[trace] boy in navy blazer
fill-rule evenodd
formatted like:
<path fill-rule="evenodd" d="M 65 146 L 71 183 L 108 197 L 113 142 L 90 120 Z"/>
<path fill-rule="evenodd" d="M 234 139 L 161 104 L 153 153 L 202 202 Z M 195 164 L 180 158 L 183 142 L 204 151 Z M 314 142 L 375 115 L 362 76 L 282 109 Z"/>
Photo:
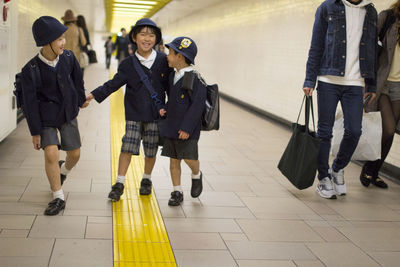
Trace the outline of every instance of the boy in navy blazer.
<path fill-rule="evenodd" d="M 167 60 L 165 54 L 154 50 L 154 46 L 160 42 L 162 38 L 161 31 L 153 21 L 146 18 L 137 21 L 135 25 L 131 30 L 129 34 L 131 41 L 137 44 L 137 49 L 135 53 L 122 61 L 119 66 L 116 75 L 109 81 L 91 92 L 87 97 L 88 102 L 94 98 L 97 102 L 101 102 L 111 94 L 126 84 L 125 100 L 124 101 L 125 108 L 126 130 L 124 137 L 122 139 L 122 145 L 119 160 L 118 174 L 116 182 L 112 187 L 109 197 L 112 201 L 118 201 L 123 193 L 125 178 L 131 159 L 131 155 L 139 155 L 140 141 L 143 140 L 143 145 L 145 157 L 144 172 L 139 191 L 140 195 L 150 195 L 152 188 L 151 174 L 155 163 L 159 140 L 158 128 L 156 121 L 159 117 L 158 112 L 159 108 L 164 105 L 165 99 L 165 90 L 168 85 L 168 75 L 172 71 L 168 66 Z M 140 77 L 134 67 L 134 61 L 138 60 L 141 64 L 140 65 L 150 80 L 161 102 L 157 109 L 152 99 L 149 92 L 141 81 Z"/>
<path fill-rule="evenodd" d="M 32 30 L 37 47 L 42 47 L 39 53 L 22 68 L 21 81 L 23 100 L 22 108 L 27 121 L 32 138 L 33 145 L 36 150 L 43 149 L 45 156 L 45 169 L 53 195 L 53 200 L 48 205 L 44 213 L 46 215 L 55 215 L 65 208 L 65 200 L 62 185 L 65 180 L 66 176 L 79 160 L 81 143 L 76 116 L 79 112 L 79 107 L 86 107 L 83 77 L 79 64 L 71 51 L 64 50 L 65 40 L 64 33 L 68 28 L 60 23 L 57 19 L 49 16 L 42 16 L 33 23 Z M 67 154 L 66 161 L 59 160 L 59 149 L 65 150 Z M 38 68 L 41 81 L 34 77 L 32 68 Z M 61 143 L 58 137 L 58 131 L 61 137 Z"/>
<path fill-rule="evenodd" d="M 200 170 L 198 156 L 198 141 L 200 136 L 201 126 L 201 117 L 205 107 L 206 95 L 206 86 L 196 73 L 194 78 L 192 91 L 182 88 L 182 79 L 186 72 L 193 72 L 194 70 L 192 66 L 197 52 L 197 47 L 194 41 L 187 37 L 178 37 L 165 46 L 169 49 L 168 60 L 169 67 L 175 68 L 175 72 L 170 74 L 167 109 L 160 109 L 160 116 L 166 116 L 165 129 L 163 128 L 161 133 L 165 138 L 161 155 L 170 157 L 170 170 L 173 187 L 173 191 L 169 200 L 168 205 L 173 206 L 178 206 L 183 200 L 183 192 L 181 186 L 181 160 L 185 161 L 192 171 L 191 178 L 192 176 L 191 196 L 195 198 L 201 194 L 202 190 L 202 173 Z"/>

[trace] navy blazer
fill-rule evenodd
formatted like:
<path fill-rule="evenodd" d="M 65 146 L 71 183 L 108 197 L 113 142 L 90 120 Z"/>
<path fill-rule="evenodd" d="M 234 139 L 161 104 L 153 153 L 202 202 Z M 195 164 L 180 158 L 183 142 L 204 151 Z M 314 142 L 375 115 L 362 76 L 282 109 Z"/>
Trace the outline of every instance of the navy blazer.
<path fill-rule="evenodd" d="M 31 67 L 29 61 L 22 69 L 21 81 L 23 96 L 23 111 L 26 118 L 32 136 L 39 135 L 44 127 L 60 127 L 63 123 L 68 122 L 76 118 L 79 112 L 79 108 L 86 102 L 83 77 L 81 69 L 78 62 L 71 51 L 65 49 L 63 54 L 59 56 L 59 60 L 55 68 L 43 63 L 36 55 L 36 61 L 38 65 L 40 73 L 42 87 L 36 88 L 32 80 Z"/>
<path fill-rule="evenodd" d="M 206 86 L 200 81 L 196 74 L 193 84 L 193 92 L 189 94 L 188 90 L 182 88 L 182 78 L 174 85 L 173 83 L 174 73 L 171 73 L 169 81 L 168 98 L 166 117 L 166 121 L 162 123 L 163 127 L 160 131 L 162 136 L 172 139 L 179 139 L 178 131 L 181 130 L 189 134 L 189 139 L 194 139 L 198 140 L 200 136 L 201 126 L 201 117 L 204 111 L 207 91 Z"/>
<path fill-rule="evenodd" d="M 125 119 L 130 121 L 151 122 L 157 119 L 159 116 L 158 110 L 155 106 L 149 92 L 141 81 L 139 76 L 134 67 L 133 62 L 135 55 L 131 55 L 122 61 L 115 76 L 113 78 L 91 92 L 97 102 L 101 102 L 111 94 L 126 84 L 126 88 L 124 101 L 125 109 Z M 167 59 L 165 53 L 157 52 L 156 58 L 151 68 L 149 69 L 141 64 L 144 71 L 148 76 L 153 86 L 154 90 L 158 93 L 158 97 L 161 101 L 163 107 L 165 103 L 165 92 L 168 85 L 168 76 L 172 69 L 168 67 Z"/>

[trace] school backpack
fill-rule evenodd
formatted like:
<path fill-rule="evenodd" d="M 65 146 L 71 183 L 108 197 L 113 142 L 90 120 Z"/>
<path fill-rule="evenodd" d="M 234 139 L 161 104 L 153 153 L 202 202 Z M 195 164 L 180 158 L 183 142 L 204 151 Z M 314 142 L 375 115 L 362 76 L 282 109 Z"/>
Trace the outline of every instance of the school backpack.
<path fill-rule="evenodd" d="M 196 75 L 200 81 L 206 87 L 207 93 L 205 108 L 201 118 L 201 130 L 207 131 L 214 130 L 219 130 L 220 105 L 219 102 L 219 93 L 218 84 L 208 85 L 198 72 L 194 71 L 192 72 L 185 72 L 182 82 L 182 88 L 187 89 L 190 96 L 191 96 L 193 88 L 194 79 Z"/>
<path fill-rule="evenodd" d="M 28 63 L 31 77 L 32 81 L 33 84 L 36 88 L 41 87 L 41 77 L 39 68 L 37 64 L 37 60 L 35 56 L 34 58 L 29 61 Z M 22 108 L 23 106 L 23 101 L 22 80 L 22 74 L 21 72 L 16 74 L 15 78 L 14 87 L 15 88 L 13 92 L 16 98 L 17 106 L 17 108 Z"/>

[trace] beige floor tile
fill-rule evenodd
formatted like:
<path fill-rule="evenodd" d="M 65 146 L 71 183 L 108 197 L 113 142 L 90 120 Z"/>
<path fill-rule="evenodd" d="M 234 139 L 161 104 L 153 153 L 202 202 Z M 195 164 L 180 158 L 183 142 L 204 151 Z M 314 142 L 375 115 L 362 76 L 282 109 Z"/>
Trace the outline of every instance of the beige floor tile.
<path fill-rule="evenodd" d="M 248 236 L 250 241 L 257 241 L 280 242 L 319 242 L 323 241 L 320 236 L 313 231 L 307 224 L 301 221 L 277 220 L 250 220 L 238 219 L 237 222 L 245 234 Z"/>
<path fill-rule="evenodd" d="M 244 234 L 240 233 L 220 233 L 221 236 L 223 240 L 228 241 L 249 241 L 248 237 Z"/>
<path fill-rule="evenodd" d="M 325 241 L 330 242 L 349 242 L 349 239 L 344 236 L 344 235 L 334 228 L 332 227 L 312 227 L 314 231 L 316 231 Z"/>
<path fill-rule="evenodd" d="M 373 257 L 377 262 L 383 266 L 388 267 L 396 267 L 400 266 L 399 260 L 400 258 L 400 252 L 398 251 L 389 251 L 387 252 L 370 252 L 369 255 Z"/>
<path fill-rule="evenodd" d="M 35 216 L 33 215 L 0 215 L 0 229 L 13 229 L 15 230 L 30 229 L 35 218 Z M 1 202 L 0 207 L 2 204 Z"/>
<path fill-rule="evenodd" d="M 112 241 L 110 240 L 68 239 L 57 239 L 55 244 L 50 263 L 49 267 L 69 267 L 73 266 L 102 267 L 113 267 L 112 246 Z"/>
<path fill-rule="evenodd" d="M 100 216 L 111 216 L 112 212 L 112 203 L 107 199 L 107 194 L 99 193 L 78 193 L 73 192 L 69 193 L 64 214 L 65 215 L 77 215 Z"/>
<path fill-rule="evenodd" d="M 85 231 L 87 219 L 87 217 L 83 216 L 37 216 L 29 235 L 30 238 L 84 238 Z"/>
<path fill-rule="evenodd" d="M 245 207 L 221 207 L 201 206 L 182 206 L 183 210 L 186 217 L 191 218 L 256 218 L 250 211 L 250 210 Z"/>
<path fill-rule="evenodd" d="M 210 185 L 214 191 L 225 192 L 252 192 L 252 191 L 247 183 L 236 183 L 218 182 L 209 182 Z"/>
<path fill-rule="evenodd" d="M 25 186 L 30 182 L 31 178 L 29 177 L 8 176 L 4 176 L 1 172 L 0 177 L 0 184 L 1 186 L 6 185 L 10 185 Z"/>
<path fill-rule="evenodd" d="M 258 196 L 265 197 L 292 197 L 292 194 L 287 190 L 286 189 L 279 185 L 263 184 L 250 184 L 249 186 L 254 193 Z"/>
<path fill-rule="evenodd" d="M 91 180 L 89 179 L 68 179 L 68 176 L 67 179 L 63 185 L 63 188 L 64 192 L 90 192 L 91 188 Z"/>
<path fill-rule="evenodd" d="M 88 239 L 109 239 L 111 240 L 113 236 L 113 227 L 111 223 L 106 224 L 94 223 L 88 223 L 86 227 L 86 231 L 85 238 Z"/>
<path fill-rule="evenodd" d="M 43 203 L 39 203 L 19 202 L 1 202 L 0 209 L 0 214 L 5 215 L 34 215 L 43 214 L 44 211 L 47 205 Z"/>
<path fill-rule="evenodd" d="M 95 223 L 104 224 L 112 224 L 112 218 L 111 216 L 107 217 L 93 216 L 88 216 L 88 223 L 97 224 Z"/>
<path fill-rule="evenodd" d="M 170 233 L 169 236 L 170 242 L 174 250 L 226 250 L 227 248 L 224 242 L 219 234 L 215 233 Z"/>
<path fill-rule="evenodd" d="M 239 267 L 267 267 L 265 266 L 272 267 L 296 267 L 296 265 L 291 261 L 281 261 L 261 260 L 238 260 L 237 262 L 239 265 Z"/>
<path fill-rule="evenodd" d="M 346 202 L 341 203 L 341 202 L 331 202 L 327 205 L 336 211 L 336 212 L 348 220 L 364 220 L 369 221 L 367 220 L 376 221 L 400 221 L 400 214 L 382 205 L 377 204 L 373 204 Z"/>
<path fill-rule="evenodd" d="M 0 201 L 18 201 L 25 190 L 26 186 L 24 185 L 1 185 L 0 188 Z"/>
<path fill-rule="evenodd" d="M 186 217 L 183 211 L 182 206 L 169 206 L 168 204 L 168 200 L 158 200 L 158 204 L 163 218 L 184 218 Z"/>
<path fill-rule="evenodd" d="M 22 238 L 26 238 L 28 236 L 29 232 L 29 230 L 17 230 L 3 229 L 0 234 L 1 239 L 2 238 L 7 237 L 7 238 L 11 237 L 15 237 L 18 238 L 18 237 Z"/>
<path fill-rule="evenodd" d="M 392 228 L 384 228 L 378 227 L 374 228 L 342 227 L 338 227 L 338 230 L 358 246 L 367 251 L 400 251 L 400 227 Z"/>
<path fill-rule="evenodd" d="M 275 198 L 269 197 L 271 198 L 261 197 L 242 197 L 241 199 L 248 208 L 254 213 L 259 212 L 271 213 L 276 214 L 316 214 L 310 208 L 300 201 L 294 198 Z"/>
<path fill-rule="evenodd" d="M 325 267 L 325 266 L 322 262 L 318 261 L 308 261 L 296 260 L 294 261 L 297 267 Z"/>
<path fill-rule="evenodd" d="M 40 267 L 47 266 L 49 261 L 49 257 L 37 257 L 33 256 L 31 257 L 22 256 L 18 257 L 0 257 L 0 266 L 5 267 L 27 267 L 25 266 L 34 267 Z"/>
<path fill-rule="evenodd" d="M 53 200 L 53 196 L 50 190 L 42 191 L 38 191 L 28 190 L 30 191 L 26 191 L 22 196 L 20 200 L 22 202 L 30 202 L 43 203 L 47 203 Z M 66 193 L 64 190 L 64 194 Z"/>
<path fill-rule="evenodd" d="M 185 232 L 200 233 L 198 232 L 209 233 L 221 232 L 234 233 L 238 233 L 242 232 L 236 222 L 232 219 L 190 219 L 184 218 L 186 219 L 172 218 L 167 218 L 163 220 L 169 233 Z"/>
<path fill-rule="evenodd" d="M 110 192 L 111 188 L 111 182 L 107 183 L 92 183 L 92 185 L 90 191 L 90 192 L 99 193 L 103 193 L 108 194 Z"/>
<path fill-rule="evenodd" d="M 234 258 L 238 260 L 264 260 L 262 259 L 271 260 L 313 260 L 316 258 L 305 245 L 301 243 L 291 243 L 287 242 L 283 243 L 271 242 L 260 242 L 238 241 L 227 241 L 226 243 Z"/>
<path fill-rule="evenodd" d="M 236 263 L 229 252 L 224 250 L 220 251 L 216 250 L 212 251 L 211 250 L 207 251 L 199 250 L 175 250 L 174 252 L 178 267 L 205 267 L 203 266 L 212 267 L 237 267 Z"/>
<path fill-rule="evenodd" d="M 219 182 L 220 183 L 230 183 L 234 184 L 237 183 L 241 184 L 245 183 L 250 184 L 256 183 L 260 183 L 260 180 L 254 176 L 252 176 L 247 174 L 245 175 L 235 174 L 233 175 L 208 175 L 206 178 L 211 184 Z"/>
<path fill-rule="evenodd" d="M 0 238 L 0 258 L 3 257 L 46 257 L 49 259 L 54 242 L 54 239 L 43 239 L 45 238 L 40 239 L 22 238 Z"/>
<path fill-rule="evenodd" d="M 380 266 L 360 249 L 354 245 L 350 243 L 310 243 L 306 245 L 310 248 L 310 249 L 322 262 L 328 266 L 347 266 L 351 267 L 358 266 Z"/>

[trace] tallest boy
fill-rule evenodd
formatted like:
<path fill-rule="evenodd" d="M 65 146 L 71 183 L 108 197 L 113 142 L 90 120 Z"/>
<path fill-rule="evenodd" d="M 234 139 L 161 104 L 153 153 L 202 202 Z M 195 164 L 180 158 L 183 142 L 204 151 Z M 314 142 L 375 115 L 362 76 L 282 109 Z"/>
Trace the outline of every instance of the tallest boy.
<path fill-rule="evenodd" d="M 303 90 L 306 95 L 311 95 L 318 79 L 317 95 L 318 103 L 318 130 L 317 135 L 322 139 L 318 159 L 318 180 L 317 191 L 321 197 L 334 199 L 338 195 L 346 195 L 346 188 L 343 169 L 347 166 L 358 143 L 361 133 L 363 98 L 371 94 L 371 100 L 375 98 L 376 84 L 377 22 L 377 12 L 371 0 L 325 0 L 318 8 L 316 12 L 311 44 L 307 63 L 305 80 Z M 340 100 L 344 116 L 344 134 L 338 154 L 330 169 L 329 164 L 329 156 L 333 127 L 337 105 Z"/>

